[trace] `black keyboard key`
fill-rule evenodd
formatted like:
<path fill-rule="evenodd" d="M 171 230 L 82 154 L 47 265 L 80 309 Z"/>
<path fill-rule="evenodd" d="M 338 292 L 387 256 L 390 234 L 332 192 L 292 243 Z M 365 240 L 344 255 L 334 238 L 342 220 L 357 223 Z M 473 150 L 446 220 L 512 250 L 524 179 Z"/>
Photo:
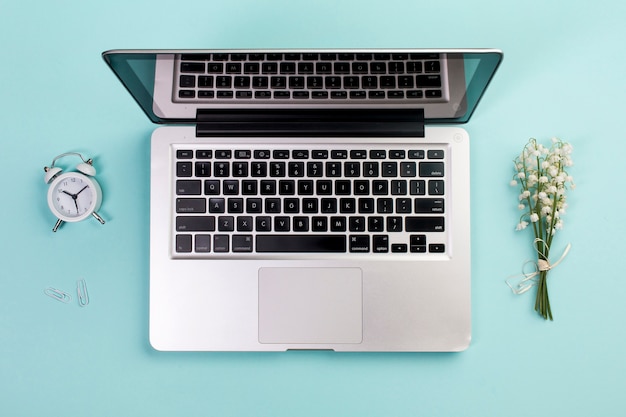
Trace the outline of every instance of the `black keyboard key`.
<path fill-rule="evenodd" d="M 198 252 L 210 252 L 211 248 L 211 244 L 212 236 L 208 235 L 199 234 L 195 236 L 195 251 Z"/>
<path fill-rule="evenodd" d="M 322 198 L 321 201 L 321 213 L 328 214 L 332 214 L 337 212 L 337 199 L 333 198 Z"/>
<path fill-rule="evenodd" d="M 226 73 L 229 74 L 240 74 L 242 71 L 242 64 L 240 63 L 230 63 L 226 64 Z"/>
<path fill-rule="evenodd" d="M 195 86 L 195 80 L 196 80 L 195 76 L 186 75 L 182 75 L 181 74 L 179 83 L 181 88 L 194 88 Z"/>
<path fill-rule="evenodd" d="M 437 150 L 429 150 L 427 151 L 427 155 L 429 159 L 443 159 L 444 157 L 444 150 L 440 149 L 435 149 Z"/>
<path fill-rule="evenodd" d="M 195 163 L 195 175 L 198 177 L 209 177 L 211 174 L 211 164 L 212 163 L 208 162 L 199 161 Z"/>
<path fill-rule="evenodd" d="M 277 76 L 270 78 L 271 87 L 275 89 L 285 89 L 287 86 L 287 77 Z M 278 97 L 279 96 L 275 95 L 277 99 Z"/>
<path fill-rule="evenodd" d="M 252 80 L 252 87 L 256 89 L 267 89 L 269 86 L 269 78 L 267 77 L 253 77 Z M 271 95 L 269 91 L 256 91 L 256 97 L 261 98 L 260 96 L 266 95 L 262 98 L 269 98 L 271 97 Z M 266 94 L 261 94 L 264 93 Z"/>
<path fill-rule="evenodd" d="M 201 180 L 176 180 L 176 191 L 177 195 L 201 195 Z"/>
<path fill-rule="evenodd" d="M 444 198 L 416 198 L 414 212 L 417 213 L 444 213 Z"/>
<path fill-rule="evenodd" d="M 402 217 L 394 216 L 390 217 L 387 217 L 387 232 L 402 232 Z"/>
<path fill-rule="evenodd" d="M 400 175 L 403 177 L 415 177 L 417 173 L 416 172 L 416 163 L 414 162 L 401 162 L 400 165 Z"/>
<path fill-rule="evenodd" d="M 407 193 L 407 181 L 405 180 L 392 180 L 391 183 L 391 194 L 394 195 L 406 195 Z"/>
<path fill-rule="evenodd" d="M 430 73 L 435 73 L 440 72 L 440 62 L 438 61 L 426 61 L 424 65 L 425 72 Z"/>
<path fill-rule="evenodd" d="M 198 79 L 198 87 L 203 88 L 212 88 L 214 84 L 214 80 L 213 76 L 200 76 Z"/>
<path fill-rule="evenodd" d="M 296 76 L 294 77 L 289 77 L 289 87 L 292 89 L 303 89 L 305 85 L 305 82 L 306 78 L 304 77 Z"/>
<path fill-rule="evenodd" d="M 364 232 L 366 229 L 366 218 L 362 216 L 351 216 L 349 219 L 349 231 L 352 232 Z"/>
<path fill-rule="evenodd" d="M 331 195 L 332 193 L 332 181 L 328 180 L 320 180 L 316 182 L 316 193 L 319 195 Z"/>
<path fill-rule="evenodd" d="M 207 67 L 208 72 L 211 73 L 215 73 L 219 74 L 223 73 L 224 64 L 222 63 L 209 63 Z"/>
<path fill-rule="evenodd" d="M 213 244 L 214 248 L 214 252 L 228 252 L 230 247 L 229 242 L 229 236 L 227 235 L 215 235 Z"/>
<path fill-rule="evenodd" d="M 228 213 L 243 213 L 244 206 L 243 205 L 243 199 L 241 198 L 229 198 L 227 203 L 228 205 Z"/>
<path fill-rule="evenodd" d="M 269 159 L 270 157 L 270 151 L 268 150 L 255 150 L 254 153 L 254 158 L 257 159 Z"/>
<path fill-rule="evenodd" d="M 405 157 L 405 151 L 403 150 L 390 150 L 389 153 L 389 158 L 392 159 L 404 159 Z"/>
<path fill-rule="evenodd" d="M 397 173 L 398 167 L 396 162 L 383 162 L 382 165 L 382 176 L 385 177 L 396 177 L 398 172 Z"/>
<path fill-rule="evenodd" d="M 349 251 L 355 253 L 368 253 L 370 250 L 370 240 L 368 235 L 353 235 L 349 237 L 350 246 Z"/>
<path fill-rule="evenodd" d="M 334 70 L 335 74 L 349 74 L 350 72 L 350 64 L 346 62 L 338 62 L 334 63 Z"/>
<path fill-rule="evenodd" d="M 192 62 L 182 62 L 181 65 L 181 72 L 186 73 L 204 73 L 205 69 L 205 65 L 204 63 Z"/>
<path fill-rule="evenodd" d="M 238 216 L 236 222 L 237 220 L 237 231 L 252 231 L 253 229 L 253 218 L 250 216 Z"/>
<path fill-rule="evenodd" d="M 274 149 L 273 154 L 274 159 L 288 159 L 290 154 L 288 150 L 275 150 Z"/>
<path fill-rule="evenodd" d="M 286 232 L 290 231 L 291 227 L 291 218 L 289 217 L 283 216 L 279 216 L 274 218 L 274 227 L 275 231 L 280 232 Z"/>
<path fill-rule="evenodd" d="M 374 253 L 385 253 L 389 252 L 389 237 L 386 235 L 374 235 L 373 238 L 373 243 L 372 248 Z"/>
<path fill-rule="evenodd" d="M 346 237 L 341 235 L 299 235 L 295 234 L 285 235 L 256 235 L 256 252 L 346 252 L 347 248 Z"/>
<path fill-rule="evenodd" d="M 429 244 L 428 249 L 429 247 L 429 252 L 434 253 L 444 253 L 445 251 L 445 246 L 444 244 L 440 244 L 436 243 L 434 244 Z"/>
<path fill-rule="evenodd" d="M 444 162 L 419 162 L 419 175 L 422 177 L 444 177 Z"/>
<path fill-rule="evenodd" d="M 205 193 L 207 195 L 218 195 L 220 192 L 220 181 L 218 180 L 206 180 L 204 181 Z"/>
<path fill-rule="evenodd" d="M 239 99 L 251 99 L 253 95 L 254 94 L 250 91 L 237 91 L 236 93 L 236 97 Z"/>
<path fill-rule="evenodd" d="M 296 72 L 296 64 L 292 62 L 282 62 L 284 63 L 280 63 L 280 73 L 283 74 L 295 74 Z"/>
<path fill-rule="evenodd" d="M 234 153 L 234 157 L 237 159 L 250 159 L 251 157 L 251 151 L 249 150 L 235 150 Z"/>
<path fill-rule="evenodd" d="M 219 216 L 217 220 L 217 226 L 219 231 L 234 231 L 234 217 L 232 216 Z"/>
<path fill-rule="evenodd" d="M 371 232 L 379 232 L 383 231 L 384 227 L 384 221 L 383 217 L 375 216 L 377 217 L 369 217 L 368 220 L 368 231 Z"/>
<path fill-rule="evenodd" d="M 176 198 L 176 213 L 206 213 L 206 198 Z"/>
<path fill-rule="evenodd" d="M 178 159 L 192 159 L 193 157 L 193 151 L 191 150 L 177 150 L 177 151 L 176 155 Z"/>
<path fill-rule="evenodd" d="M 176 252 L 181 253 L 188 253 L 192 251 L 192 235 L 177 235 L 176 238 Z"/>
<path fill-rule="evenodd" d="M 191 177 L 192 175 L 192 163 L 190 162 L 177 162 L 177 176 L 180 177 Z"/>
<path fill-rule="evenodd" d="M 279 183 L 279 194 L 282 195 L 295 195 L 295 181 L 293 180 L 280 180 Z"/>
<path fill-rule="evenodd" d="M 332 64 L 329 62 L 321 62 L 316 64 L 316 70 L 317 74 L 331 74 L 332 72 Z"/>
<path fill-rule="evenodd" d="M 352 73 L 355 74 L 367 74 L 369 71 L 369 65 L 365 62 L 356 62 L 352 63 Z"/>
<path fill-rule="evenodd" d="M 244 66 L 244 73 L 249 74 L 258 74 L 260 71 L 260 67 L 259 63 L 255 63 L 245 63 Z"/>
<path fill-rule="evenodd" d="M 248 163 L 246 162 L 234 162 L 232 168 L 232 175 L 235 177 L 247 177 L 248 175 Z"/>
<path fill-rule="evenodd" d="M 334 216 L 330 218 L 330 230 L 333 232 L 345 232 L 347 229 L 347 221 L 346 217 L 340 216 Z"/>
<path fill-rule="evenodd" d="M 407 217 L 405 220 L 405 230 L 408 232 L 443 232 L 445 228 L 445 221 L 444 217 Z"/>
<path fill-rule="evenodd" d="M 193 90 L 180 90 L 179 93 L 179 98 L 184 98 L 182 99 L 189 98 L 195 98 L 195 91 Z"/>
<path fill-rule="evenodd" d="M 444 181 L 442 180 L 430 180 L 428 183 L 428 194 L 431 195 L 444 195 Z"/>
<path fill-rule="evenodd" d="M 296 216 L 293 220 L 293 231 L 296 232 L 308 232 L 309 230 L 309 219 L 308 217 Z"/>
<path fill-rule="evenodd" d="M 407 73 L 421 73 L 422 71 L 422 63 L 420 62 L 410 61 L 412 62 L 407 62 L 407 67 L 406 65 Z"/>
<path fill-rule="evenodd" d="M 331 158 L 334 159 L 347 159 L 348 155 L 348 151 L 346 150 L 332 150 L 331 153 Z"/>
<path fill-rule="evenodd" d="M 425 180 L 411 180 L 409 184 L 410 189 L 409 190 L 410 194 L 413 195 L 425 195 L 426 192 L 425 187 L 426 185 Z"/>
<path fill-rule="evenodd" d="M 209 212 L 212 213 L 224 213 L 225 211 L 225 199 L 223 198 L 210 198 L 209 201 Z"/>
<path fill-rule="evenodd" d="M 268 216 L 258 216 L 260 217 L 256 217 L 256 231 L 259 232 L 270 232 L 272 223 L 271 220 L 272 218 Z"/>
<path fill-rule="evenodd" d="M 438 75 L 418 75 L 416 78 L 416 86 L 419 88 L 437 87 L 441 87 L 441 77 Z"/>
<path fill-rule="evenodd" d="M 391 247 L 391 251 L 395 253 L 406 253 L 408 249 L 407 248 L 407 244 L 392 244 Z"/>
<path fill-rule="evenodd" d="M 215 216 L 176 216 L 176 231 L 215 231 Z"/>
<path fill-rule="evenodd" d="M 260 162 L 252 162 L 251 165 L 251 173 L 252 177 L 266 177 L 267 175 L 267 162 L 263 161 L 258 161 Z"/>
<path fill-rule="evenodd" d="M 252 235 L 232 235 L 232 252 L 252 252 L 253 248 L 253 243 Z"/>

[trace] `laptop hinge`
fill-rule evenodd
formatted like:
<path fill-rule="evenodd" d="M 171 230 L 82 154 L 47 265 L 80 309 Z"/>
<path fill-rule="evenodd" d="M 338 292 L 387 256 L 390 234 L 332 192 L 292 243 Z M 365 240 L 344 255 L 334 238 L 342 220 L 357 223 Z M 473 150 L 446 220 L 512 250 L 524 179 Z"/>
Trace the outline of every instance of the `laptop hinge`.
<path fill-rule="evenodd" d="M 197 137 L 220 136 L 351 136 L 376 137 L 381 136 L 424 137 L 424 109 L 256 109 L 198 109 L 196 117 L 196 133 Z"/>

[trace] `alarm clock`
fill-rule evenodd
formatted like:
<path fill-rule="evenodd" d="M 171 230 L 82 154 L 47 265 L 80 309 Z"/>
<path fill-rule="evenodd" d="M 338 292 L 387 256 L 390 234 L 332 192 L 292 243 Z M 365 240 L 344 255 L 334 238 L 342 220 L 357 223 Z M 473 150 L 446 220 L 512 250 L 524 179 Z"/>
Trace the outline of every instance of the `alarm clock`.
<path fill-rule="evenodd" d="M 58 219 L 52 231 L 56 232 L 63 222 L 78 222 L 90 217 L 97 219 L 102 224 L 106 223 L 97 212 L 102 202 L 102 189 L 94 177 L 96 173 L 92 159 L 86 159 L 79 153 L 70 152 L 59 155 L 53 159 L 52 164 L 48 167 L 44 167 L 45 175 L 44 180 L 49 186 L 47 198 L 49 208 Z M 76 166 L 75 171 L 63 173 L 61 168 L 54 166 L 58 160 L 67 156 L 77 156 L 83 161 Z"/>

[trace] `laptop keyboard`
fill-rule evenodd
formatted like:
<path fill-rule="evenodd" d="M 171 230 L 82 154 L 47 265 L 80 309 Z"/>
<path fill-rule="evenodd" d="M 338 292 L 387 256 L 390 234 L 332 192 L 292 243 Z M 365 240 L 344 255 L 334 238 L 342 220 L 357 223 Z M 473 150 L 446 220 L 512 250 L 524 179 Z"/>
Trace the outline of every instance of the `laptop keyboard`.
<path fill-rule="evenodd" d="M 177 85 L 173 100 L 181 102 L 213 102 L 217 101 L 236 102 L 313 102 L 317 104 L 390 100 L 397 103 L 434 102 L 445 100 L 446 95 L 445 78 L 445 59 L 437 53 L 411 53 L 407 52 L 381 53 L 362 51 L 357 53 L 309 52 L 231 53 L 226 52 L 181 54 L 177 56 L 175 74 Z"/>
<path fill-rule="evenodd" d="M 294 146 L 272 145 L 261 148 L 257 144 L 249 147 L 238 145 L 228 148 L 221 146 L 188 147 L 175 145 L 174 171 L 176 175 L 174 186 L 173 253 L 174 257 L 243 257 L 264 254 L 313 253 L 334 253 L 349 256 L 360 254 L 392 254 L 445 253 L 447 237 L 445 211 L 446 169 L 449 150 L 443 145 L 434 144 L 383 148 L 378 144 L 363 144 Z"/>

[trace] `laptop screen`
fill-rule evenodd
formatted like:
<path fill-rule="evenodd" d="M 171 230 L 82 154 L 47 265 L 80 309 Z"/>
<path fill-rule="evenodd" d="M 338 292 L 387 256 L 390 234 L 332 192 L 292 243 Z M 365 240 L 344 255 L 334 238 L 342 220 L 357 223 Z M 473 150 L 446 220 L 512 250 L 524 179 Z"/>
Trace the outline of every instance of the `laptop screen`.
<path fill-rule="evenodd" d="M 471 116 L 502 59 L 502 54 L 499 50 L 475 49 L 443 50 L 402 49 L 342 50 L 338 49 L 301 50 L 119 50 L 103 52 L 103 58 L 153 123 L 194 123 L 199 112 L 218 111 L 301 109 L 308 112 L 332 112 L 339 109 L 350 110 L 384 110 L 388 114 L 398 111 L 423 110 L 424 123 L 466 123 Z"/>

